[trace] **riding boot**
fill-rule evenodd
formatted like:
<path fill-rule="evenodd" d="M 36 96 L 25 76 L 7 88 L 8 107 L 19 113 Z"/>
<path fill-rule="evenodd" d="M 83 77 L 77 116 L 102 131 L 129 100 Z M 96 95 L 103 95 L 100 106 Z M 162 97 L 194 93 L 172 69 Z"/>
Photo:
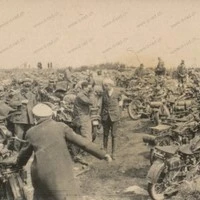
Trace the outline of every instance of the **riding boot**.
<path fill-rule="evenodd" d="M 105 151 L 107 152 L 108 140 L 108 136 L 105 136 L 104 134 L 103 139 L 103 146 Z"/>
<path fill-rule="evenodd" d="M 115 160 L 115 154 L 116 146 L 116 142 L 115 137 L 112 137 L 112 159 Z"/>

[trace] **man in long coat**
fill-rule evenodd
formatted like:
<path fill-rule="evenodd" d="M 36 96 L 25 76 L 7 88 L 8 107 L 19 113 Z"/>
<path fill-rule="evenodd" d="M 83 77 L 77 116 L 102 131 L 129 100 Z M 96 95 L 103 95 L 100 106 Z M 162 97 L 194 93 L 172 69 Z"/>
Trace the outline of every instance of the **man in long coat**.
<path fill-rule="evenodd" d="M 27 130 L 33 125 L 34 125 L 34 120 L 33 116 L 32 111 L 33 106 L 36 105 L 37 101 L 36 100 L 36 95 L 31 92 L 31 85 L 32 81 L 30 79 L 26 78 L 25 80 L 24 78 L 22 89 L 12 97 L 9 101 L 9 105 L 17 110 L 11 115 L 10 120 L 14 125 L 14 131 L 17 136 L 21 139 L 23 139 L 25 135 Z"/>
<path fill-rule="evenodd" d="M 32 164 L 31 171 L 32 182 L 34 189 L 34 200 L 80 200 L 81 197 L 78 186 L 76 185 L 75 180 L 73 175 L 72 162 L 66 143 L 67 140 L 73 143 L 94 156 L 100 159 L 104 159 L 108 161 L 112 161 L 110 157 L 106 152 L 100 150 L 96 145 L 73 132 L 73 130 L 63 123 L 54 121 L 51 117 L 53 112 L 50 107 L 44 104 L 38 104 L 33 108 L 33 112 L 36 117 L 38 124 L 27 131 L 26 139 L 28 142 L 28 144 L 22 148 L 20 152 L 17 161 L 17 165 L 21 166 L 25 165 L 31 156 L 34 151 L 34 160 Z"/>

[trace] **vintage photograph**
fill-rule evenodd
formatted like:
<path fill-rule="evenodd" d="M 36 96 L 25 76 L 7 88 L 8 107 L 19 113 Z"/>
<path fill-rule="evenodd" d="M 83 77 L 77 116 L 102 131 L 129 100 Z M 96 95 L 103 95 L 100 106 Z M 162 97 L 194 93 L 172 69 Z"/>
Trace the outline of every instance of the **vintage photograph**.
<path fill-rule="evenodd" d="M 0 0 L 0 189 L 0 200 L 168 200 L 200 200 L 200 22 L 200 1 L 194 0 L 64 0 L 58 1 L 54 0 Z"/>

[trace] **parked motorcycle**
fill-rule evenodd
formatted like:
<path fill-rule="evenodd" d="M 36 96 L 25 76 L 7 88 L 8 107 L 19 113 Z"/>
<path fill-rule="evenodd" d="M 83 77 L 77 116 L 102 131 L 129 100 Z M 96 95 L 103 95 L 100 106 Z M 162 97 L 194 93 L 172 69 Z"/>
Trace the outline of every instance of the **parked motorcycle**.
<path fill-rule="evenodd" d="M 146 90 L 146 88 L 143 92 L 140 88 L 136 88 L 135 91 L 129 92 L 126 93 L 126 96 L 129 97 L 128 102 L 129 100 L 128 109 L 128 113 L 131 119 L 136 120 L 140 119 L 143 116 L 150 117 L 151 111 L 149 104 L 149 99 L 151 91 Z M 130 101 L 131 98 L 131 103 Z"/>
<path fill-rule="evenodd" d="M 200 126 L 199 119 L 198 119 L 194 117 L 196 116 L 191 114 L 190 118 L 174 119 L 168 119 L 168 121 L 163 124 L 156 127 L 151 127 L 152 131 L 152 134 L 148 136 L 144 136 L 142 141 L 148 145 L 153 146 L 157 145 L 160 146 L 164 146 L 169 145 L 173 143 L 179 145 L 186 144 L 197 135 L 200 128 Z"/>
<path fill-rule="evenodd" d="M 24 184 L 26 184 L 26 177 L 25 172 L 23 169 L 19 168 L 14 164 L 4 161 L 0 161 L 0 196 L 2 200 L 4 199 L 7 200 L 25 200 L 27 199 L 25 195 L 24 188 Z"/>
<path fill-rule="evenodd" d="M 90 108 L 90 114 L 92 126 L 92 140 L 93 142 L 96 138 L 98 134 L 99 130 L 101 127 L 101 118 L 99 114 L 98 115 L 98 111 L 99 109 L 97 108 Z"/>
<path fill-rule="evenodd" d="M 0 199 L 3 200 L 27 200 L 27 196 L 28 196 L 26 192 L 27 176 L 26 172 L 23 168 L 19 167 L 15 164 L 16 154 L 16 152 L 9 150 L 8 150 L 6 146 L 1 146 L 3 147 L 0 151 Z M 23 141 L 15 137 L 11 137 L 7 139 L 10 140 L 18 140 L 16 141 L 21 142 Z"/>
<path fill-rule="evenodd" d="M 195 136 L 199 135 L 200 125 L 199 120 L 195 118 L 195 114 L 191 119 L 185 122 L 175 122 L 169 126 L 168 125 L 169 128 L 157 135 L 155 135 L 147 136 L 143 137 L 144 144 L 145 142 L 149 147 L 150 145 L 150 163 L 152 164 L 154 162 L 155 158 L 154 154 L 155 146 L 165 146 L 172 145 L 172 144 L 180 146 L 181 145 L 188 144 Z"/>
<path fill-rule="evenodd" d="M 157 146 L 154 151 L 155 161 L 148 171 L 147 180 L 148 178 L 148 191 L 151 198 L 155 200 L 162 200 L 178 192 L 178 187 L 183 181 L 192 179 L 200 173 L 200 137 L 195 137 L 190 144 L 185 145 L 181 146 Z"/>

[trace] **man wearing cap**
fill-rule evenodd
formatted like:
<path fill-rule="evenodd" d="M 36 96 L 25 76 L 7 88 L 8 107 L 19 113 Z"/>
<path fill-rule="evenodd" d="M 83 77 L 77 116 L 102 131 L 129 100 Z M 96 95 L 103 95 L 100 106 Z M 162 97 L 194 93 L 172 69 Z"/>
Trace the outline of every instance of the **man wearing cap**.
<path fill-rule="evenodd" d="M 94 143 L 90 142 L 74 132 L 66 124 L 52 120 L 52 109 L 46 105 L 41 103 L 36 105 L 33 109 L 33 113 L 37 121 L 37 125 L 28 130 L 26 135 L 27 145 L 22 148 L 17 159 L 17 163 L 19 166 L 23 166 L 27 163 L 33 152 L 34 152 L 34 159 L 32 164 L 31 169 L 32 184 L 34 188 L 34 200 L 62 200 L 66 199 L 75 200 L 79 200 L 82 198 L 80 193 L 79 188 L 76 183 L 74 178 L 72 166 L 72 161 L 67 147 L 66 140 L 78 146 L 94 156 L 100 159 L 104 159 L 108 161 L 112 160 L 110 156 L 103 151 L 98 148 Z"/>
<path fill-rule="evenodd" d="M 56 89 L 62 88 L 63 90 L 67 91 L 68 87 L 68 82 L 66 76 L 65 78 L 65 73 L 64 72 L 62 73 L 58 73 L 58 76 L 56 84 Z"/>
<path fill-rule="evenodd" d="M 48 82 L 48 86 L 44 88 L 39 90 L 40 100 L 42 102 L 50 101 L 52 97 L 53 96 L 55 91 L 56 91 L 56 82 L 54 78 L 50 78 Z"/>
<path fill-rule="evenodd" d="M 91 99 L 90 98 L 89 94 L 91 90 L 90 86 L 89 86 L 88 82 L 84 81 L 81 85 L 81 89 L 82 89 L 77 95 L 74 102 L 74 117 L 73 121 L 75 125 L 76 125 L 82 136 L 90 141 L 92 141 L 92 128 L 90 114 L 90 107 L 93 103 Z"/>
<path fill-rule="evenodd" d="M 48 86 L 44 89 L 48 92 L 47 93 L 51 94 L 54 93 L 54 92 L 56 88 L 56 81 L 52 78 L 50 79 L 49 80 Z"/>
<path fill-rule="evenodd" d="M 36 105 L 36 96 L 31 91 L 31 86 L 32 82 L 30 79 L 27 78 L 23 81 L 22 85 L 22 89 L 12 97 L 13 98 L 9 100 L 9 105 L 17 110 L 11 115 L 10 120 L 13 123 L 14 127 L 14 131 L 17 136 L 21 139 L 23 139 L 27 130 L 34 124 L 34 121 L 32 111 L 33 106 Z"/>
<path fill-rule="evenodd" d="M 102 123 L 104 128 L 104 132 L 103 139 L 104 150 L 107 151 L 108 143 L 108 139 L 110 131 L 111 131 L 112 143 L 112 158 L 115 159 L 116 142 L 117 132 L 118 123 L 120 119 L 120 112 L 121 96 L 120 91 L 117 91 L 114 87 L 114 81 L 108 78 L 107 78 L 103 80 L 103 86 L 104 90 L 102 100 L 102 109 L 101 113 Z"/>

